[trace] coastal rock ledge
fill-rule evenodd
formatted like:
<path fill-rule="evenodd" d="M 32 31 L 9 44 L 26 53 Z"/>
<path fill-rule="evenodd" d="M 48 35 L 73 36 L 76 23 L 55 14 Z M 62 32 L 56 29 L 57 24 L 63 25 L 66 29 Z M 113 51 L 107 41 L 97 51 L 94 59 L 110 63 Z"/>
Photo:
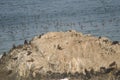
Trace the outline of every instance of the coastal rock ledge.
<path fill-rule="evenodd" d="M 89 34 L 83 34 L 79 32 L 77 32 L 73 30 L 70 30 L 66 32 L 50 32 L 43 35 L 41 35 L 34 37 L 31 41 L 27 42 L 26 39 L 24 45 L 15 46 L 14 44 L 13 48 L 7 53 L 8 54 L 4 53 L 0 60 L 0 76 L 3 76 L 7 74 L 8 76 L 17 75 L 15 76 L 27 77 L 30 75 L 34 76 L 35 78 L 37 74 L 46 74 L 51 72 L 58 73 L 56 72 L 62 73 L 66 72 L 67 73 L 72 73 L 81 72 L 85 74 L 86 70 L 88 71 L 92 70 L 96 71 L 100 71 L 100 67 L 104 67 L 107 68 L 112 67 L 119 69 L 120 67 L 120 45 L 119 41 L 112 41 L 109 39 L 105 37 L 96 37 Z"/>

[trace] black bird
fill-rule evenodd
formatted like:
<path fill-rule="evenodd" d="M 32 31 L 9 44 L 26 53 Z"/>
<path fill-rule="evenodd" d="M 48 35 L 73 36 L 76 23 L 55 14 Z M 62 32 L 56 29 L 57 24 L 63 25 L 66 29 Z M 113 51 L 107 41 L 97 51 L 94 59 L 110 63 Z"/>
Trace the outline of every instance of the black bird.
<path fill-rule="evenodd" d="M 115 69 L 116 68 L 110 68 L 100 67 L 100 72 L 103 73 L 109 73 Z"/>
<path fill-rule="evenodd" d="M 27 55 L 29 55 L 33 52 L 30 51 L 28 51 Z"/>
<path fill-rule="evenodd" d="M 106 71 L 106 73 L 110 73 L 110 72 L 115 70 L 115 68 L 107 68 Z"/>
<path fill-rule="evenodd" d="M 52 74 L 52 71 L 47 71 L 47 74 Z"/>
<path fill-rule="evenodd" d="M 11 59 L 16 60 L 19 59 L 17 58 L 19 57 L 15 57 Z"/>
<path fill-rule="evenodd" d="M 7 55 L 6 52 L 4 52 L 1 58 L 2 59 Z"/>
<path fill-rule="evenodd" d="M 16 47 L 14 43 L 12 49 L 15 49 Z"/>
<path fill-rule="evenodd" d="M 42 35 L 39 35 L 38 38 L 41 38 Z"/>
<path fill-rule="evenodd" d="M 116 62 L 115 61 L 113 62 L 108 66 L 111 67 L 112 67 L 116 65 Z"/>
<path fill-rule="evenodd" d="M 77 79 L 80 75 L 80 73 L 79 72 L 75 72 L 74 75 Z"/>
<path fill-rule="evenodd" d="M 104 67 L 100 67 L 100 72 L 102 73 L 106 73 L 106 68 Z"/>
<path fill-rule="evenodd" d="M 6 56 L 6 52 L 5 53 L 4 51 L 3 56 Z"/>
<path fill-rule="evenodd" d="M 94 69 L 91 69 L 90 72 L 91 75 L 94 75 Z"/>
<path fill-rule="evenodd" d="M 61 74 L 61 77 L 64 78 L 68 76 L 67 73 L 68 72 L 65 72 Z"/>
<path fill-rule="evenodd" d="M 59 45 L 57 45 L 57 49 L 62 50 L 63 48 Z"/>
<path fill-rule="evenodd" d="M 85 73 L 87 78 L 90 79 L 91 77 L 89 70 L 88 72 L 87 69 L 85 69 Z"/>
<path fill-rule="evenodd" d="M 10 75 L 12 72 L 12 70 L 9 70 L 7 74 Z"/>
<path fill-rule="evenodd" d="M 113 41 L 112 44 L 113 45 L 119 44 L 119 41 Z"/>
<path fill-rule="evenodd" d="M 28 43 L 26 39 L 24 42 L 24 44 L 26 44 L 27 46 Z"/>
<path fill-rule="evenodd" d="M 101 39 L 101 36 L 99 36 L 98 39 Z"/>

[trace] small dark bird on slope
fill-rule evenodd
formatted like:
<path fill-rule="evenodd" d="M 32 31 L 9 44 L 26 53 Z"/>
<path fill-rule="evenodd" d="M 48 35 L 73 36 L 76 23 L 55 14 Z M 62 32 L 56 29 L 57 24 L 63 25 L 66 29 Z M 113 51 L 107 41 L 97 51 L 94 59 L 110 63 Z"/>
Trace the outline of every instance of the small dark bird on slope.
<path fill-rule="evenodd" d="M 12 49 L 15 49 L 16 47 L 14 43 Z"/>
<path fill-rule="evenodd" d="M 33 52 L 30 51 L 28 51 L 27 55 L 29 55 Z"/>
<path fill-rule="evenodd" d="M 26 44 L 27 46 L 28 43 L 26 39 L 24 42 L 24 44 Z"/>
<path fill-rule="evenodd" d="M 116 65 L 116 64 L 115 60 L 114 62 L 113 62 L 108 66 L 111 67 Z"/>

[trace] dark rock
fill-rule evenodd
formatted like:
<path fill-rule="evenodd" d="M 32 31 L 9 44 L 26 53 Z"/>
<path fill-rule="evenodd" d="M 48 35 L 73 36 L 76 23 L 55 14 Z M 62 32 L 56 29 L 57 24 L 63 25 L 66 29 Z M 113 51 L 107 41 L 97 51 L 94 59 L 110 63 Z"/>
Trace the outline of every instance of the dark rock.
<path fill-rule="evenodd" d="M 61 74 L 61 78 L 64 78 L 68 76 L 67 73 L 68 72 L 65 72 Z"/>
<path fill-rule="evenodd" d="M 55 73 L 52 73 L 50 76 L 51 79 L 55 79 Z"/>
<path fill-rule="evenodd" d="M 62 77 L 59 75 L 62 75 L 58 72 L 56 72 L 54 76 L 56 79 L 60 79 Z"/>
<path fill-rule="evenodd" d="M 115 69 L 116 68 L 107 68 L 105 71 L 105 73 L 109 73 Z"/>
<path fill-rule="evenodd" d="M 115 73 L 116 76 L 120 76 L 120 70 L 117 70 Z"/>
<path fill-rule="evenodd" d="M 75 72 L 74 75 L 74 77 L 78 78 L 80 75 L 80 73 L 79 72 Z"/>
<path fill-rule="evenodd" d="M 113 41 L 112 44 L 113 45 L 119 44 L 119 41 Z"/>
<path fill-rule="evenodd" d="M 100 67 L 100 72 L 104 74 L 109 73 L 115 69 L 116 68 L 110 68 Z"/>

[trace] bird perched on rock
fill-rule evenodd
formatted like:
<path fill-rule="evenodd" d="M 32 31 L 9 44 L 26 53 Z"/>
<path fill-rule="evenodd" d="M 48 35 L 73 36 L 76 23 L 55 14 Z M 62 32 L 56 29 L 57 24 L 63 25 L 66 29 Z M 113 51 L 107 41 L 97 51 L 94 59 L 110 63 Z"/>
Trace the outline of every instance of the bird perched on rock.
<path fill-rule="evenodd" d="M 11 59 L 16 60 L 18 59 L 18 57 L 14 57 Z"/>
<path fill-rule="evenodd" d="M 38 38 L 41 38 L 42 35 L 39 35 Z"/>
<path fill-rule="evenodd" d="M 10 75 L 12 72 L 12 70 L 9 70 L 7 74 Z"/>
<path fill-rule="evenodd" d="M 15 49 L 16 47 L 14 43 L 12 49 Z"/>
<path fill-rule="evenodd" d="M 4 52 L 1 58 L 3 58 L 7 55 L 6 52 Z"/>
<path fill-rule="evenodd" d="M 91 69 L 90 72 L 91 75 L 94 75 L 94 69 Z"/>
<path fill-rule="evenodd" d="M 100 67 L 100 72 L 102 73 L 106 73 L 106 68 L 104 67 Z"/>
<path fill-rule="evenodd" d="M 100 72 L 103 73 L 109 73 L 114 70 L 114 68 L 110 68 L 100 67 Z"/>
<path fill-rule="evenodd" d="M 111 67 L 116 66 L 116 62 L 115 61 L 113 62 L 108 66 Z"/>
<path fill-rule="evenodd" d="M 90 73 L 87 69 L 85 69 L 85 73 L 87 78 L 91 78 Z"/>
<path fill-rule="evenodd" d="M 99 36 L 98 39 L 101 39 L 101 36 Z"/>
<path fill-rule="evenodd" d="M 25 40 L 24 43 L 26 46 L 28 44 L 27 40 Z"/>
<path fill-rule="evenodd" d="M 33 52 L 30 51 L 28 51 L 27 55 L 29 55 Z"/>

